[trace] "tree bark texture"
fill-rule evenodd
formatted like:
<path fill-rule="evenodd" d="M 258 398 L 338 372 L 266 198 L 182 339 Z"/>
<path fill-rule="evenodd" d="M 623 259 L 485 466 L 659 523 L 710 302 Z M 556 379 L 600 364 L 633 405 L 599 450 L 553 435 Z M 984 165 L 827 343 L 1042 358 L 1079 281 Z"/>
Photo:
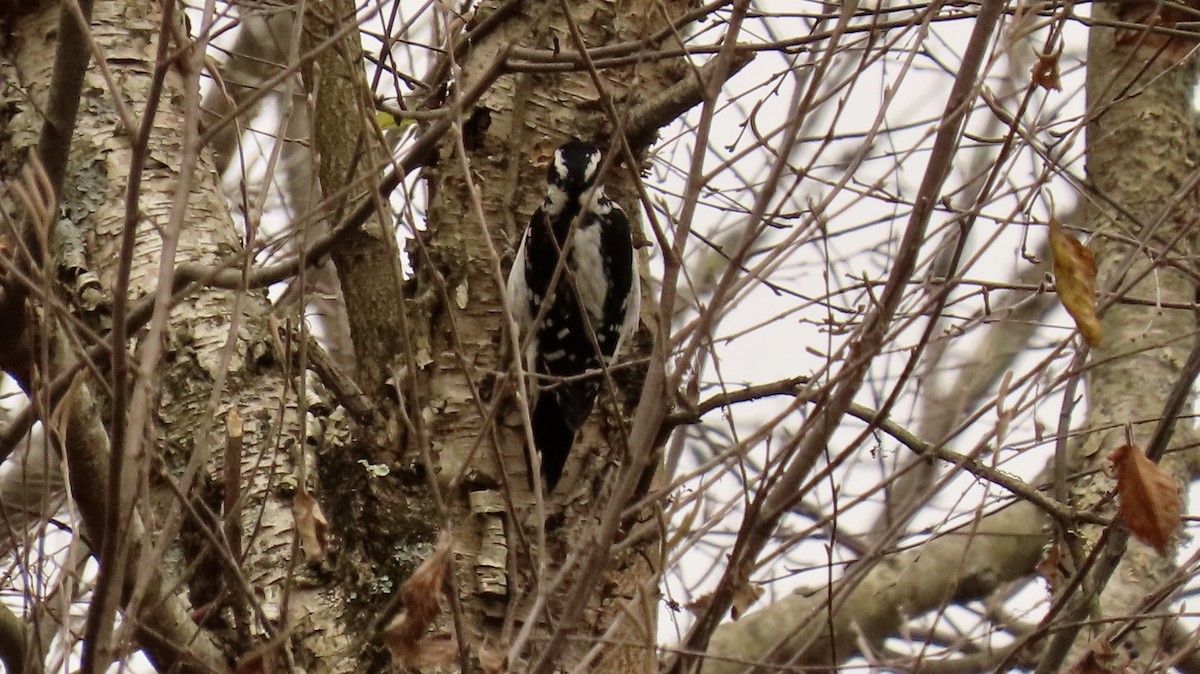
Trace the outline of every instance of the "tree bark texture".
<path fill-rule="evenodd" d="M 351 0 L 325 0 L 308 4 L 304 19 L 301 44 L 306 51 L 318 49 L 326 40 L 345 35 L 317 53 L 313 65 L 303 68 L 305 84 L 314 101 L 313 156 L 323 196 L 332 202 L 324 211 L 334 214 L 333 223 L 355 203 L 374 192 L 375 180 L 388 165 L 390 157 L 374 118 L 372 98 L 363 69 L 363 52 L 355 22 L 355 3 Z M 347 235 L 331 253 L 344 298 L 354 352 L 357 384 L 365 393 L 382 401 L 395 365 L 403 332 L 400 302 L 402 279 L 398 250 L 387 200 L 376 195 L 376 214 L 360 230 Z"/>
<path fill-rule="evenodd" d="M 1159 25 L 1162 20 L 1147 3 L 1092 6 L 1097 18 L 1125 23 L 1126 28 L 1091 27 L 1088 55 L 1087 173 L 1093 192 L 1086 195 L 1100 290 L 1149 301 L 1148 305 L 1113 303 L 1103 313 L 1104 344 L 1092 351 L 1086 379 L 1088 412 L 1084 427 L 1090 431 L 1074 449 L 1073 465 L 1083 472 L 1070 486 L 1075 507 L 1114 512 L 1114 480 L 1103 469 L 1109 453 L 1127 442 L 1146 448 L 1170 391 L 1186 362 L 1198 329 L 1194 311 L 1152 306 L 1154 302 L 1190 304 L 1196 300 L 1195 264 L 1200 206 L 1196 185 L 1200 146 L 1193 103 L 1196 74 L 1192 41 L 1149 33 L 1138 25 Z M 1132 538 L 1121 561 L 1092 614 L 1078 617 L 1098 619 L 1077 638 L 1070 662 L 1078 660 L 1107 625 L 1102 620 L 1153 612 L 1158 607 L 1143 602 L 1171 576 L 1173 561 Z M 1142 620 L 1126 635 L 1121 644 L 1136 661 L 1146 662 L 1156 654 L 1169 621 Z M 1171 451 L 1194 446 L 1196 435 L 1189 422 L 1177 423 L 1174 438 L 1162 463 L 1183 485 L 1189 481 L 1188 454 Z M 1100 526 L 1082 528 L 1086 551 L 1100 538 Z"/>
<path fill-rule="evenodd" d="M 575 558 L 598 509 L 604 507 L 605 477 L 630 452 L 650 449 L 625 447 L 621 418 L 629 415 L 640 378 L 616 374 L 623 413 L 615 414 L 610 397 L 602 393 L 591 421 L 578 440 L 554 499 L 543 508 L 532 507 L 523 427 L 511 401 L 513 378 L 500 375 L 512 362 L 503 354 L 503 282 L 522 230 L 543 199 L 546 161 L 558 145 L 573 136 L 609 149 L 620 120 L 607 115 L 604 96 L 621 112 L 667 88 L 688 73 L 676 60 L 657 60 L 598 71 L 602 91 L 585 71 L 504 74 L 461 118 L 425 174 L 430 196 L 428 232 L 410 247 L 418 290 L 409 307 L 413 332 L 408 340 L 420 369 L 413 383 L 425 420 L 439 485 L 447 490 L 462 569 L 459 588 L 480 637 L 506 644 L 531 619 L 540 624 L 535 634 L 553 623 L 558 593 L 581 579 L 568 575 L 556 591 L 548 586 L 563 561 Z M 678 1 L 594 0 L 570 3 L 522 3 L 459 60 L 448 106 L 513 47 L 579 51 L 563 8 L 567 5 L 588 49 L 648 37 L 667 26 L 665 17 L 680 16 L 688 3 Z M 654 667 L 656 576 L 658 534 L 616 556 L 581 624 L 558 626 L 573 635 L 558 664 L 567 667 L 589 656 L 588 672 L 650 672 Z M 612 154 L 604 184 L 629 214 L 639 213 L 634 187 L 640 167 L 619 164 L 619 151 Z M 505 491 L 515 497 L 505 508 L 468 510 L 468 503 L 501 503 Z M 503 546 L 488 548 L 487 531 L 504 531 Z M 485 1 L 475 15 L 479 21 L 504 3 Z M 530 605 L 538 596 L 546 599 L 548 608 L 530 617 Z M 596 645 L 601 636 L 617 645 Z M 536 642 L 518 658 L 537 651 Z"/>
<path fill-rule="evenodd" d="M 796 666 L 834 666 L 858 652 L 863 643 L 879 644 L 897 632 L 908 620 L 954 603 L 984 599 L 1004 584 L 1029 574 L 1042 554 L 1048 517 L 1034 505 L 1020 500 L 1011 506 L 986 515 L 979 521 L 925 543 L 914 551 L 890 555 L 877 561 L 861 560 L 856 564 L 871 566 L 862 576 L 853 573 L 830 586 L 810 588 L 774 602 L 739 619 L 722 625 L 714 634 L 702 670 L 703 674 L 736 674 L 764 660 Z"/>
<path fill-rule="evenodd" d="M 355 635 L 373 636 L 395 591 L 431 548 L 438 528 L 454 534 L 456 588 L 462 605 L 461 638 L 473 659 L 486 648 L 504 650 L 528 624 L 535 628 L 516 660 L 535 659 L 546 631 L 560 628 L 572 635 L 558 661 L 600 672 L 651 671 L 654 667 L 660 523 L 648 512 L 630 523 L 645 532 L 614 559 L 606 578 L 552 580 L 564 561 L 576 557 L 605 493 L 604 477 L 628 455 L 622 421 L 637 390 L 638 375 L 616 375 L 621 391 L 601 400 L 553 504 L 531 508 L 523 435 L 508 402 L 514 381 L 501 354 L 503 279 L 520 231 L 542 198 L 546 156 L 572 135 L 608 148 L 623 120 L 609 117 L 607 101 L 624 111 L 682 79 L 687 72 L 677 60 L 650 60 L 599 72 L 600 86 L 585 72 L 505 74 L 446 137 L 425 177 L 431 193 L 427 233 L 410 246 L 417 277 L 404 301 L 391 227 L 377 220 L 335 252 L 354 338 L 358 382 L 376 401 L 400 391 L 402 405 L 390 429 L 348 436 L 340 415 L 313 408 L 303 380 L 288 374 L 295 334 L 272 328 L 271 309 L 262 292 L 194 288 L 172 308 L 163 333 L 145 332 L 130 362 L 149 344 L 162 344 L 163 357 L 134 378 L 153 393 L 144 424 L 133 429 L 138 518 L 153 546 L 138 547 L 130 564 L 161 567 L 162 586 L 132 593 L 149 601 L 182 581 L 186 603 L 228 663 L 280 659 L 312 672 L 376 669 L 387 661 Z M 147 107 L 161 20 L 157 3 L 99 2 L 92 29 L 113 82 L 89 70 L 63 203 L 65 215 L 82 230 L 88 263 L 105 291 L 144 299 L 163 286 L 176 260 L 217 268 L 249 264 L 246 240 L 230 219 L 209 152 L 199 152 L 198 44 L 172 45 L 183 55 L 168 66 L 140 181 L 132 275 L 127 288 L 116 288 L 129 166 L 137 160 L 130 135 Z M 352 42 L 335 43 L 312 65 L 310 86 L 317 95 L 317 160 L 327 204 L 349 203 L 370 190 L 385 157 L 370 131 L 371 112 Z M 5 101 L 4 174 L 14 177 L 41 127 L 36 105 L 48 87 L 57 13 L 45 7 L 23 16 L 4 67 Z M 561 6 L 526 3 L 468 49 L 451 69 L 446 107 L 512 47 L 578 51 Z M 665 45 L 673 40 L 665 18 L 681 15 L 687 2 L 596 1 L 570 6 L 586 49 L 659 35 Z M 333 523 L 335 554 L 321 566 L 306 564 L 297 545 L 292 497 L 300 488 L 315 493 Z M 585 614 L 570 625 L 556 619 L 558 594 L 582 579 L 598 589 Z M 342 26 L 350 7 L 320 2 L 306 19 L 311 46 Z M 608 192 L 636 215 L 635 184 L 641 167 L 611 161 Z M 115 413 L 100 395 L 94 420 L 110 421 Z M 225 474 L 226 452 L 235 452 L 238 475 Z M 102 476 L 105 458 L 95 454 L 93 472 Z M 102 308 L 90 321 L 106 330 Z M 132 112 L 124 121 L 114 95 Z"/>
<path fill-rule="evenodd" d="M 301 434 L 299 397 L 286 373 L 287 355 L 279 349 L 287 337 L 272 328 L 271 308 L 263 292 L 197 288 L 172 307 L 162 339 L 162 357 L 151 369 L 133 373 L 152 384 L 152 401 L 145 425 L 128 431 L 140 440 L 137 453 L 127 457 L 136 470 L 137 513 L 148 533 L 131 568 L 161 571 L 162 587 L 133 592 L 131 602 L 142 598 L 147 606 L 126 606 L 128 614 L 152 617 L 159 591 L 182 592 L 193 609 L 206 612 L 205 632 L 220 644 L 229 663 L 255 651 L 262 658 L 279 658 L 286 642 L 292 663 L 314 672 L 353 667 L 343 616 L 348 604 L 337 588 L 296 580 L 310 572 L 294 543 L 292 497 L 302 476 L 315 477 L 312 449 L 320 438 Z M 123 201 L 133 155 L 131 137 L 146 110 L 162 20 L 160 4 L 148 0 L 96 2 L 91 30 L 111 83 L 94 64 L 87 74 L 61 207 L 62 217 L 81 228 L 88 262 L 109 297 L 122 290 L 137 300 L 161 288 L 161 270 L 186 261 L 216 267 L 245 265 L 248 252 L 231 218 L 208 151 L 197 152 L 194 165 L 180 165 L 189 148 L 201 148 L 197 122 L 199 43 L 173 45 L 183 56 L 168 64 L 162 97 L 156 111 L 138 193 L 137 232 L 128 289 L 114 288 L 126 212 Z M 0 66 L 4 83 L 2 171 L 7 180 L 17 176 L 41 125 L 37 104 L 45 98 L 55 46 L 57 3 L 34 8 L 9 27 L 16 36 Z M 223 471 L 230 418 L 235 414 L 242 419 L 236 476 Z M 82 318 L 98 331 L 108 328 L 103 308 Z M 101 398 L 94 422 L 133 412 L 110 409 Z M 229 480 L 236 480 L 237 503 L 221 501 Z M 133 118 L 122 120 L 113 98 L 118 98 Z M 177 233 L 176 249 L 169 255 L 163 243 Z M 148 346 L 144 333 L 129 362 Z M 320 428 L 315 415 L 309 414 L 309 431 Z M 149 622 L 155 629 L 166 630 L 167 624 Z"/>

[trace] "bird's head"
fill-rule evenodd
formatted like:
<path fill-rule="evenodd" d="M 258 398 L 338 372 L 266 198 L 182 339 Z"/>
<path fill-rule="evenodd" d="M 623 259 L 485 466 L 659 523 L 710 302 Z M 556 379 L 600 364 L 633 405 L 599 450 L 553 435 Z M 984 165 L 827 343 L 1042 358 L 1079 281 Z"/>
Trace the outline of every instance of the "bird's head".
<path fill-rule="evenodd" d="M 552 202 L 579 201 L 587 190 L 593 187 L 598 175 L 602 157 L 601 151 L 596 147 L 578 140 L 571 140 L 555 150 L 547 175 L 548 200 Z"/>

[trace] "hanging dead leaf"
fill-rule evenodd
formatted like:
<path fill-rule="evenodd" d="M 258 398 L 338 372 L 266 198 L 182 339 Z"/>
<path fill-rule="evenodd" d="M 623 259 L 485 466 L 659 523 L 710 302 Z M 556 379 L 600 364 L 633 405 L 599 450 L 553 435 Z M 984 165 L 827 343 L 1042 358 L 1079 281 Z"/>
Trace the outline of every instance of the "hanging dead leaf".
<path fill-rule="evenodd" d="M 1039 54 L 1037 60 L 1031 69 L 1031 79 L 1032 83 L 1045 89 L 1058 91 L 1062 90 L 1059 67 L 1059 62 L 1061 50 L 1055 52 Z"/>
<path fill-rule="evenodd" d="M 1035 568 L 1036 572 L 1045 579 L 1051 591 L 1055 591 L 1062 583 L 1062 550 L 1059 542 L 1054 540 L 1045 551 Z"/>
<path fill-rule="evenodd" d="M 699 596 L 686 604 L 685 608 L 695 616 L 701 616 L 708 610 L 711 605 L 713 597 L 711 593 L 707 593 Z"/>
<path fill-rule="evenodd" d="M 1057 219 L 1051 218 L 1049 224 L 1049 237 L 1052 251 L 1055 280 L 1058 294 L 1062 303 L 1075 322 L 1086 343 L 1092 347 L 1099 347 L 1102 341 L 1102 327 L 1096 315 L 1094 291 L 1096 268 L 1092 254 L 1089 249 L 1068 233 Z"/>
<path fill-rule="evenodd" d="M 384 641 L 397 665 L 402 668 L 440 666 L 454 662 L 457 651 L 456 641 L 449 636 L 427 633 L 441 612 L 447 589 L 447 579 L 450 572 L 452 539 L 447 533 L 443 532 L 434 551 L 399 588 L 404 608 L 383 630 Z"/>
<path fill-rule="evenodd" d="M 756 584 L 746 583 L 740 589 L 735 592 L 731 608 L 731 616 L 733 620 L 736 620 L 762 596 L 765 592 L 764 588 Z"/>
<path fill-rule="evenodd" d="M 1115 450 L 1108 459 L 1113 462 L 1117 476 L 1117 487 L 1121 515 L 1133 535 L 1162 554 L 1166 555 L 1172 534 L 1182 526 L 1182 504 L 1177 481 L 1159 465 L 1148 458 L 1141 449 L 1132 445 L 1123 445 Z"/>
<path fill-rule="evenodd" d="M 328 523 L 317 501 L 308 492 L 298 492 L 293 499 L 293 514 L 300 537 L 301 546 L 305 554 L 307 560 L 311 562 L 323 560 L 328 552 Z"/>

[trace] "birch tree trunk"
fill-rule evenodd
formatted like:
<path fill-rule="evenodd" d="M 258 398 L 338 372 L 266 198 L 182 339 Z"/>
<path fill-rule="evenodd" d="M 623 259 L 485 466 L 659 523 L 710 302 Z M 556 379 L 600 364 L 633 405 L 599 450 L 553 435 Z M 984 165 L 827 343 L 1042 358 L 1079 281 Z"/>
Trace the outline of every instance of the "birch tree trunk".
<path fill-rule="evenodd" d="M 488 641 L 525 644 L 508 652 L 534 666 L 544 654 L 523 628 L 533 626 L 533 635 L 565 632 L 571 637 L 551 661 L 569 669 L 576 662 L 588 672 L 653 672 L 660 535 L 651 510 L 638 515 L 639 527 L 651 533 L 613 558 L 603 580 L 581 576 L 577 562 L 588 553 L 598 513 L 615 506 L 607 501 L 616 468 L 637 452 L 651 452 L 651 447 L 630 447 L 621 419 L 632 411 L 641 377 L 617 372 L 618 405 L 604 394 L 572 453 L 564 480 L 551 501 L 534 504 L 520 411 L 511 402 L 514 378 L 494 375 L 512 366 L 499 347 L 504 341 L 503 278 L 525 225 L 542 200 L 547 159 L 563 141 L 576 136 L 608 150 L 607 192 L 634 215 L 640 210 L 635 186 L 641 167 L 624 161 L 618 131 L 635 122 L 626 113 L 687 75 L 678 61 L 669 58 L 588 72 L 588 66 L 557 73 L 531 62 L 526 71 L 502 75 L 477 102 L 458 112 L 461 120 L 425 174 L 430 196 L 428 235 L 417 238 L 411 250 L 419 291 L 409 316 L 431 315 L 432 320 L 413 320 L 407 341 L 421 369 L 415 379 L 440 489 L 444 489 L 455 535 L 461 546 L 464 574 L 458 580 L 466 611 Z M 687 2 L 526 3 L 511 11 L 453 67 L 459 75 L 444 104 L 448 105 L 490 73 L 499 60 L 580 51 L 575 32 L 588 50 L 647 38 L 665 46 L 673 42 L 666 20 L 682 15 Z M 607 588 L 593 596 L 582 616 L 559 618 L 563 596 L 579 582 Z M 629 359 L 647 355 L 650 338 L 644 332 L 625 356 Z M 507 3 L 485 1 L 475 16 L 484 19 Z M 653 308 L 643 303 L 643 323 L 653 325 Z M 503 550 L 488 537 L 504 531 Z M 640 159 L 648 138 L 631 148 Z"/>
<path fill-rule="evenodd" d="M 76 492 L 107 482 L 113 454 L 125 457 L 119 488 L 79 501 L 92 546 L 112 535 L 121 539 L 119 564 L 102 561 L 99 585 L 116 587 L 110 615 L 93 606 L 97 668 L 123 648 L 147 648 L 157 667 L 202 671 L 284 665 L 315 672 L 372 670 L 384 664 L 378 638 L 396 606 L 396 589 L 430 552 L 439 529 L 453 538 L 453 600 L 432 629 L 461 647 L 407 665 L 437 668 L 509 656 L 516 671 L 535 661 L 615 673 L 654 669 L 659 525 L 648 510 L 634 522 L 647 531 L 615 557 L 604 578 L 582 577 L 566 563 L 586 551 L 592 512 L 606 496 L 605 477 L 630 454 L 623 425 L 640 377 L 619 374 L 623 389 L 599 405 L 555 501 L 533 507 L 521 425 L 512 412 L 513 382 L 502 354 L 502 278 L 520 231 L 541 199 L 545 155 L 573 135 L 613 149 L 609 192 L 636 214 L 637 163 L 622 162 L 618 133 L 631 120 L 613 115 L 680 80 L 680 64 L 665 58 L 599 72 L 523 72 L 501 76 L 479 101 L 455 108 L 462 92 L 490 77 L 513 50 L 542 54 L 642 39 L 671 40 L 667 18 L 681 15 L 686 2 L 576 2 L 569 20 L 559 6 L 504 7 L 505 16 L 440 76 L 451 93 L 427 104 L 448 106 L 461 119 L 442 139 L 425 177 L 432 195 L 426 232 L 411 250 L 417 281 L 404 288 L 384 202 L 370 195 L 386 167 L 373 136 L 369 94 L 360 88 L 361 52 L 326 44 L 309 79 L 319 128 L 315 159 L 326 198 L 340 199 L 336 213 L 375 198 L 379 216 L 367 233 L 343 239 L 333 255 L 346 296 L 358 367 L 352 375 L 376 416 L 355 426 L 319 398 L 295 368 L 308 344 L 288 316 L 275 316 L 250 264 L 262 239 L 254 221 L 239 230 L 230 217 L 199 122 L 198 83 L 206 43 L 186 41 L 181 20 L 167 19 L 175 37 L 160 50 L 160 4 L 99 1 L 90 23 L 101 65 L 88 69 L 62 203 L 63 216 L 81 231 L 82 250 L 106 298 L 122 293 L 151 311 L 116 385 L 129 387 L 127 408 L 116 412 L 101 380 L 60 399 L 75 423 L 63 437 Z M 42 125 L 34 102 L 45 100 L 56 46 L 57 7 L 46 3 L 10 17 L 16 39 L 0 74 L 5 82 L 4 177 L 15 182 Z M 46 313 L 38 335 L 62 331 L 64 348 L 41 366 L 48 379 L 67 370 L 97 338 L 59 314 Z M 319 46 L 352 17 L 352 7 L 314 2 L 306 45 Z M 334 542 L 316 552 L 297 542 L 315 527 L 303 519 L 310 494 L 329 515 Z M 559 612 L 563 594 L 581 581 L 595 588 L 584 612 L 566 619 Z M 133 636 L 128 629 L 161 613 L 164 605 L 176 610 L 161 634 Z M 99 335 L 111 326 L 106 299 L 85 319 Z M 110 447 L 112 421 L 121 413 L 128 424 L 127 441 Z M 556 629 L 568 645 L 548 656 L 542 644 Z M 137 228 L 130 253 L 122 248 L 127 221 Z M 144 139 L 134 133 L 149 110 L 154 122 Z M 107 636 L 116 612 L 133 618 Z M 111 513 L 122 513 L 117 530 L 103 528 Z M 353 118 L 339 117 L 337 104 L 349 101 Z M 489 3 L 476 13 L 485 18 L 505 3 Z M 163 79 L 162 97 L 152 96 L 156 71 Z M 131 259 L 129 281 L 122 280 L 120 260 Z M 630 148 L 641 158 L 649 135 Z M 134 164 L 145 167 L 140 179 L 130 183 Z M 321 141 L 321 131 L 350 133 Z M 125 203 L 130 184 L 136 206 Z"/>
<path fill-rule="evenodd" d="M 1069 485 L 1073 505 L 1115 515 L 1115 481 L 1106 463 L 1115 449 L 1128 443 L 1148 452 L 1160 425 L 1174 430 L 1161 463 L 1183 485 L 1194 475 L 1196 435 L 1194 424 L 1178 419 L 1179 411 L 1169 412 L 1172 389 L 1187 385 L 1189 353 L 1198 348 L 1196 312 L 1187 308 L 1197 297 L 1195 254 L 1200 233 L 1200 197 L 1196 189 L 1200 144 L 1193 101 L 1197 79 L 1193 40 L 1152 33 L 1147 29 L 1180 20 L 1172 11 L 1132 3 L 1091 8 L 1100 23 L 1091 29 L 1088 52 L 1087 174 L 1094 192 L 1087 200 L 1100 303 L 1108 305 L 1102 317 L 1104 343 L 1090 354 L 1091 367 L 1085 373 L 1088 409 L 1084 427 L 1091 431 L 1070 451 L 1082 477 Z M 1133 537 L 1124 545 L 1123 528 L 1090 526 L 1059 539 L 1079 573 L 1087 573 L 1080 592 L 1067 603 L 1061 621 L 1092 621 L 1074 639 L 1070 628 L 1056 635 L 1038 672 L 1055 671 L 1064 657 L 1070 665 L 1109 651 L 1130 659 L 1134 668 L 1149 666 L 1166 642 L 1170 619 L 1139 619 L 1158 610 L 1170 593 L 1175 564 L 1167 546 L 1163 555 Z M 1121 22 L 1122 28 L 1106 27 L 1107 20 Z"/>
<path fill-rule="evenodd" d="M 1125 535 L 1106 459 L 1119 444 L 1166 451 L 1161 463 L 1183 484 L 1195 473 L 1195 429 L 1176 420 L 1196 366 L 1197 133 L 1192 105 L 1196 71 L 1180 10 L 1123 3 L 1094 7 L 1085 112 L 1046 122 L 1058 57 L 1042 56 L 1032 82 L 1014 56 L 1044 30 L 1051 45 L 1080 18 L 1071 7 L 936 3 L 916 7 L 631 0 L 485 0 L 460 7 L 312 0 L 297 8 L 240 4 L 231 20 L 145 0 L 99 0 L 95 7 L 34 0 L 0 6 L 6 38 L 0 41 L 0 366 L 22 385 L 30 405 L 0 431 L 0 458 L 7 458 L 37 419 L 42 425 L 0 477 L 0 503 L 21 578 L 38 581 L 21 610 L 0 602 L 0 658 L 7 672 L 75 666 L 61 644 L 79 648 L 86 674 L 145 653 L 159 671 L 734 672 L 837 666 L 856 656 L 883 670 L 1153 667 L 1188 656 L 1163 602 L 1195 571 Z M 517 240 L 543 196 L 547 157 L 572 136 L 605 148 L 604 184 L 633 218 L 647 269 L 641 326 L 579 439 L 555 495 L 541 490 L 526 442 L 528 419 L 502 294 Z M 1049 191 L 1064 189 L 1086 123 L 1085 238 L 1098 259 L 1103 343 L 1069 358 L 1077 336 L 1043 314 L 1052 301 L 1035 257 Z M 280 110 L 261 172 L 292 175 L 283 230 L 272 229 L 271 191 L 242 160 L 271 108 Z M 778 328 L 792 353 L 767 366 L 769 381 L 742 381 L 733 354 Z M 215 36 L 239 21 L 279 40 L 215 65 Z M 333 358 L 308 331 L 307 308 L 323 303 L 345 322 Z M 701 428 L 674 436 L 672 488 L 654 483 L 660 443 L 684 424 Z M 702 101 L 700 113 L 650 156 L 658 129 Z M 1041 475 L 1008 475 L 1009 460 L 1057 453 Z M 722 90 L 750 52 L 773 52 L 771 64 Z M 1035 587 L 1044 611 L 1031 619 L 1005 589 Z M 658 641 L 660 604 L 674 608 L 679 647 Z M 337 273 L 336 294 L 310 296 L 316 265 Z M 769 294 L 774 318 L 723 321 Z M 43 493 L 11 499 L 12 469 Z M 923 398 L 946 375 L 963 378 L 953 395 Z M 922 398 L 930 415 L 952 407 L 943 425 L 915 423 Z M 878 527 L 853 530 L 873 503 L 886 509 Z M 888 475 L 895 448 L 922 470 Z M 218 165 L 241 173 L 236 190 L 222 195 Z M 1030 180 L 1007 174 L 1029 159 L 1043 170 Z M 199 89 L 209 72 L 214 109 L 202 112 Z M 285 282 L 294 290 L 272 306 L 266 288 Z M 786 401 L 766 414 L 743 411 L 771 397 Z M 1015 284 L 995 268 L 1002 258 L 1023 275 Z M 247 81 L 217 76 L 252 66 Z"/>

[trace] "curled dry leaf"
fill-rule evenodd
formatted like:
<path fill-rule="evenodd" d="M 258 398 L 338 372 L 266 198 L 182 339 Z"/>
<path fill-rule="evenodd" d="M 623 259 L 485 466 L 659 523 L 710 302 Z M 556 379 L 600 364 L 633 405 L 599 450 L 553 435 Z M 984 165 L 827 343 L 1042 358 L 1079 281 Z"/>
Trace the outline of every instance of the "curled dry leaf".
<path fill-rule="evenodd" d="M 1102 341 L 1102 328 L 1096 314 L 1094 287 L 1096 276 L 1096 267 L 1090 250 L 1067 232 L 1057 219 L 1051 218 L 1049 224 L 1049 236 L 1053 257 L 1054 275 L 1058 294 L 1062 303 L 1075 322 L 1089 347 L 1099 347 Z"/>
<path fill-rule="evenodd" d="M 702 616 L 710 607 L 713 598 L 711 592 L 698 596 L 684 606 L 689 612 L 696 616 Z"/>
<path fill-rule="evenodd" d="M 300 537 L 301 546 L 309 563 L 323 560 L 328 552 L 328 522 L 322 511 L 318 502 L 307 492 L 298 492 L 293 499 L 293 514 Z"/>
<path fill-rule="evenodd" d="M 1059 67 L 1059 62 L 1062 50 L 1056 52 L 1039 54 L 1036 62 L 1031 69 L 1031 80 L 1033 84 L 1048 90 L 1062 91 Z"/>
<path fill-rule="evenodd" d="M 1049 545 L 1035 567 L 1037 574 L 1043 577 L 1051 590 L 1055 591 L 1061 586 L 1062 578 L 1062 550 L 1060 544 L 1057 540 Z"/>
<path fill-rule="evenodd" d="M 731 616 L 735 621 L 742 615 L 763 595 L 765 591 L 763 587 L 759 585 L 750 583 L 746 583 L 740 589 L 735 592 L 731 608 Z"/>
<path fill-rule="evenodd" d="M 403 609 L 385 628 L 383 633 L 384 641 L 398 667 L 427 667 L 453 663 L 458 650 L 455 641 L 447 635 L 427 634 L 441 612 L 446 593 L 451 561 L 451 538 L 447 532 L 443 532 L 434 551 L 400 587 Z"/>
<path fill-rule="evenodd" d="M 1115 450 L 1108 458 L 1113 462 L 1116 472 L 1121 516 L 1135 537 L 1163 554 L 1167 553 L 1172 534 L 1182 526 L 1182 504 L 1177 481 L 1159 465 L 1148 458 L 1140 448 L 1130 445 L 1123 445 Z"/>
<path fill-rule="evenodd" d="M 745 613 L 764 593 L 764 589 L 757 585 L 747 583 L 742 585 L 739 589 L 735 590 L 730 609 L 730 616 L 735 620 Z M 712 603 L 713 595 L 709 593 L 697 597 L 685 606 L 693 615 L 700 616 L 710 609 Z"/>

